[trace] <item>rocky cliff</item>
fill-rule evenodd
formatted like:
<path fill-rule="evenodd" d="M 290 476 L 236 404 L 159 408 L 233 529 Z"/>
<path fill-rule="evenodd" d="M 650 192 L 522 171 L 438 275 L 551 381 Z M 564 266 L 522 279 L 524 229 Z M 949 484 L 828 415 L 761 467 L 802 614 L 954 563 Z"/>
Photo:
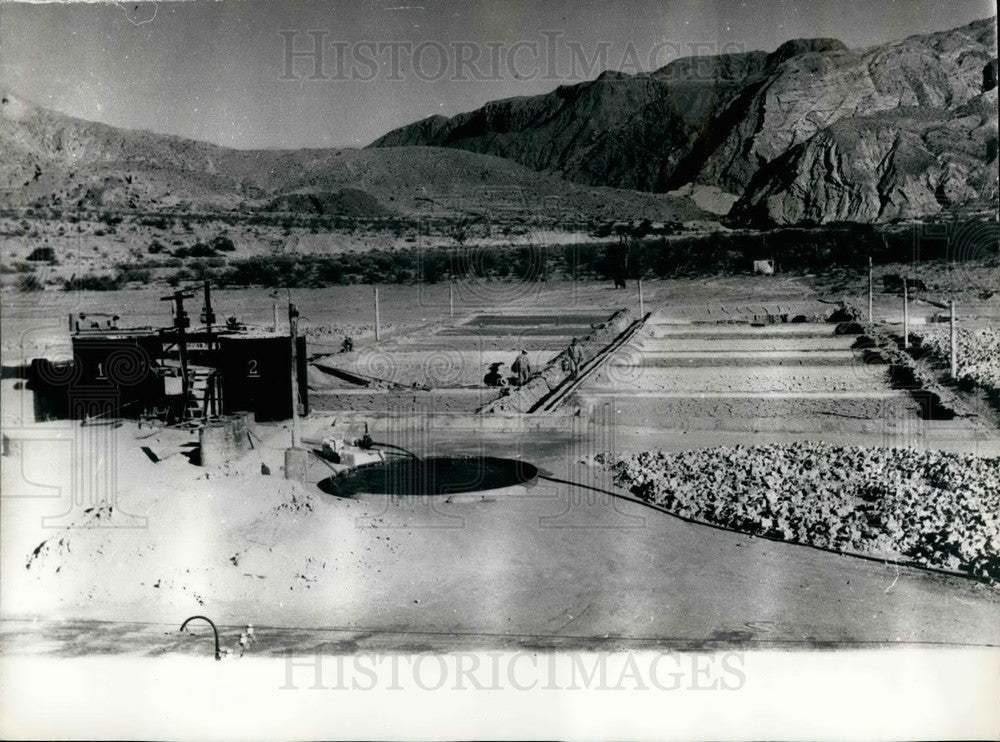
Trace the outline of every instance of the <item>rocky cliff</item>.
<path fill-rule="evenodd" d="M 949 31 L 917 36 L 863 50 L 851 50 L 834 38 L 789 41 L 773 52 L 682 59 L 650 74 L 605 73 L 592 82 L 562 87 L 546 95 L 493 102 L 476 111 L 447 119 L 437 116 L 388 133 L 371 146 L 434 145 L 497 155 L 580 182 L 666 192 L 694 182 L 741 196 L 731 216 L 771 222 L 852 220 L 867 221 L 929 215 L 957 205 L 995 201 L 997 130 L 995 111 L 996 63 L 996 18 L 989 18 Z"/>
<path fill-rule="evenodd" d="M 902 108 L 883 114 L 843 117 L 760 168 L 731 212 L 736 220 L 757 224 L 844 221 L 878 221 L 917 218 L 959 208 L 997 207 L 997 88 L 955 108 Z"/>

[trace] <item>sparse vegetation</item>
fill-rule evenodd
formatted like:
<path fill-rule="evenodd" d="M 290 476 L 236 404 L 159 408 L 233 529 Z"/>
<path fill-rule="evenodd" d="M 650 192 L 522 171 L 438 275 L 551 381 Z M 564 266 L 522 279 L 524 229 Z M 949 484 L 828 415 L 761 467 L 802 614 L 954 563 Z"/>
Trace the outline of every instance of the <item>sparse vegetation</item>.
<path fill-rule="evenodd" d="M 173 256 L 179 258 L 199 258 L 212 257 L 218 254 L 215 248 L 200 242 L 197 242 L 190 247 L 179 247 L 172 251 Z"/>
<path fill-rule="evenodd" d="M 87 275 L 79 277 L 74 275 L 64 281 L 62 287 L 64 291 L 113 291 L 121 288 L 122 284 L 115 275 Z"/>
<path fill-rule="evenodd" d="M 253 239 L 269 248 L 269 255 L 236 255 L 236 240 L 225 230 L 186 246 L 182 240 L 153 239 L 144 253 L 134 247 L 118 253 L 119 259 L 129 257 L 130 271 L 146 270 L 150 275 L 128 280 L 165 281 L 175 285 L 190 280 L 212 279 L 219 286 L 312 287 L 358 283 L 437 283 L 449 277 L 488 280 L 539 281 L 560 278 L 580 280 L 609 280 L 625 265 L 625 278 L 678 278 L 751 273 L 754 260 L 772 259 L 780 273 L 808 275 L 834 293 L 858 281 L 870 256 L 876 266 L 904 263 L 913 266 L 947 257 L 948 240 L 914 242 L 912 228 L 841 224 L 808 229 L 792 228 L 763 232 L 739 231 L 689 235 L 669 235 L 670 225 L 594 223 L 592 234 L 621 233 L 617 241 L 600 240 L 564 245 L 480 245 L 467 236 L 463 245 L 455 244 L 455 232 L 449 236 L 446 221 L 432 228 L 425 225 L 425 241 L 438 240 L 436 246 L 397 242 L 398 248 L 351 249 L 333 254 L 310 253 L 280 254 L 284 243 L 265 231 Z M 29 261 L 55 260 L 56 248 L 35 247 Z M 967 257 L 995 265 L 997 257 L 976 249 Z M 996 239 L 996 223 L 983 222 L 983 239 Z M 95 254 L 114 262 L 115 251 L 94 244 Z M 115 286 L 99 275 L 87 280 L 86 286 Z M 463 219 L 459 228 L 478 230 L 480 225 Z M 155 268 L 183 268 L 184 272 L 156 273 Z M 386 218 L 380 226 L 392 230 L 395 222 Z"/>
<path fill-rule="evenodd" d="M 220 234 L 214 238 L 210 244 L 211 248 L 217 251 L 224 252 L 233 252 L 236 248 L 231 238 L 224 234 Z"/>
<path fill-rule="evenodd" d="M 39 278 L 33 273 L 26 273 L 19 276 L 17 283 L 17 290 L 24 292 L 33 292 L 42 291 L 44 287 Z"/>

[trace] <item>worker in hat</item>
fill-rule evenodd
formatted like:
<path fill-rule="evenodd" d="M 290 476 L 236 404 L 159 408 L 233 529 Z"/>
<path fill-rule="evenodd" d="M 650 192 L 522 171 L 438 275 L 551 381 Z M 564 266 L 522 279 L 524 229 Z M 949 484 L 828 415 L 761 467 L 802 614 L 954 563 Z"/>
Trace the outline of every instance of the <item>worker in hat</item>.
<path fill-rule="evenodd" d="M 484 382 L 486 386 L 493 387 L 502 387 L 507 385 L 507 380 L 499 370 L 504 364 L 501 362 L 491 363 L 489 367 L 489 371 L 484 377 Z"/>
<path fill-rule="evenodd" d="M 573 337 L 567 352 L 571 377 L 575 379 L 578 375 L 583 362 L 583 355 L 582 348 L 579 344 L 577 338 Z"/>
<path fill-rule="evenodd" d="M 522 349 L 519 354 L 513 362 L 510 369 L 516 374 L 518 386 L 522 386 L 529 380 L 531 373 L 530 361 L 526 350 Z"/>

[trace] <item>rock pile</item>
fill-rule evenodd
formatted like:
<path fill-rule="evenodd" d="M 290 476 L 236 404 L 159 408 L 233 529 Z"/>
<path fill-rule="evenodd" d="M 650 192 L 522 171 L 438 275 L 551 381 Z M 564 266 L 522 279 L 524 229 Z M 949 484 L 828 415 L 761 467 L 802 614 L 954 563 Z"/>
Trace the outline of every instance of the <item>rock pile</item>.
<path fill-rule="evenodd" d="M 989 328 L 976 329 L 960 328 L 956 332 L 957 352 L 957 360 L 959 368 L 959 378 L 971 382 L 977 386 L 992 392 L 1000 392 L 1000 330 Z M 920 340 L 922 347 L 928 347 L 940 360 L 947 360 L 949 356 L 949 329 L 928 327 L 914 333 Z"/>
<path fill-rule="evenodd" d="M 866 363 L 890 363 L 890 377 L 895 387 L 908 390 L 919 399 L 931 401 L 928 413 L 948 419 L 955 416 L 970 415 L 968 407 L 954 388 L 941 382 L 936 371 L 931 366 L 916 359 L 912 350 L 908 352 L 903 350 L 902 337 L 889 329 L 873 323 L 866 323 L 861 327 L 864 333 L 854 346 L 863 350 Z"/>
<path fill-rule="evenodd" d="M 616 484 L 678 515 L 768 537 L 883 558 L 900 558 L 927 566 L 960 571 L 979 578 L 1000 581 L 1000 460 L 935 451 L 837 446 L 809 441 L 783 445 L 721 447 L 677 453 L 645 452 L 628 456 L 600 455 L 594 459 L 610 470 Z"/>

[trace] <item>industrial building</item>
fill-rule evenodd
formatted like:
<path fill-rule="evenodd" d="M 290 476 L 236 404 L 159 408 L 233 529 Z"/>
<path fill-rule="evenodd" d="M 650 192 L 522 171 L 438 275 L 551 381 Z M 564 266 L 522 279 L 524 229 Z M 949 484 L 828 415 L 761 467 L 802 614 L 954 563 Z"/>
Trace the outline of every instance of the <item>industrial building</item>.
<path fill-rule="evenodd" d="M 221 414 L 252 413 L 258 422 L 291 419 L 293 392 L 297 397 L 300 414 L 308 414 L 306 338 L 297 336 L 293 353 L 294 320 L 289 333 L 249 328 L 233 320 L 217 327 L 211 304 L 210 288 L 206 281 L 201 324 L 193 328 L 182 303 L 195 295 L 181 291 L 163 298 L 172 302 L 174 319 L 172 327 L 118 328 L 118 316 L 76 314 L 68 317 L 73 357 L 68 361 L 33 360 L 27 374 L 29 387 L 34 391 L 36 419 L 155 418 L 171 422 L 202 419 Z M 297 379 L 292 377 L 293 354 Z"/>

